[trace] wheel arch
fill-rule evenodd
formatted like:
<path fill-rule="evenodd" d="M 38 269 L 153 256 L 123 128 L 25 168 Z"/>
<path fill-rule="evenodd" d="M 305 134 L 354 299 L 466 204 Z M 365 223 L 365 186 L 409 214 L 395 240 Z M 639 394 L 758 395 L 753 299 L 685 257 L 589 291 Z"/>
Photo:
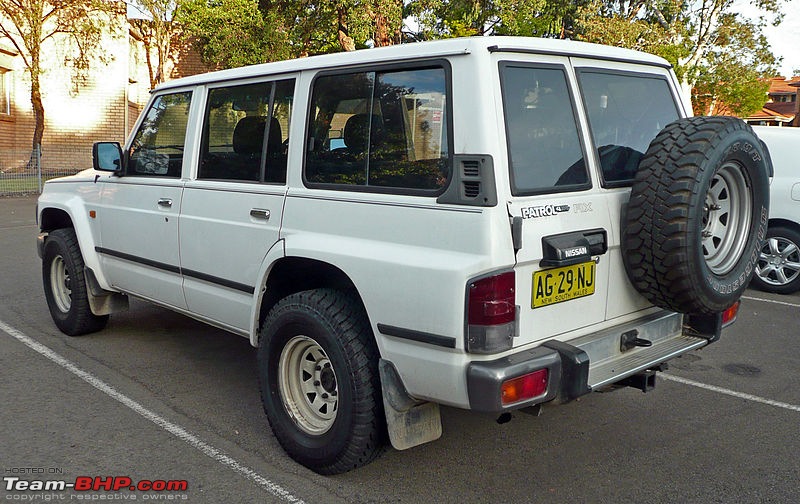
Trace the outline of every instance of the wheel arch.
<path fill-rule="evenodd" d="M 358 300 L 368 319 L 364 302 L 354 282 L 342 269 L 330 263 L 318 259 L 296 256 L 289 256 L 280 258 L 273 262 L 261 288 L 262 296 L 260 300 L 254 331 L 252 331 L 251 343 L 257 347 L 261 336 L 260 331 L 261 324 L 273 306 L 286 296 L 306 290 L 322 288 L 331 288 L 351 292 Z"/>
<path fill-rule="evenodd" d="M 104 290 L 112 290 L 100 266 L 98 255 L 95 251 L 96 239 L 86 206 L 85 202 L 79 198 L 74 197 L 56 201 L 51 199 L 46 202 L 47 206 L 42 206 L 42 198 L 40 198 L 40 205 L 38 211 L 38 226 L 43 236 L 57 229 L 72 228 L 76 235 L 83 260 L 86 267 L 91 270 L 100 288 Z"/>
<path fill-rule="evenodd" d="M 779 227 L 777 226 L 787 227 L 792 229 L 800 233 L 800 223 L 788 219 L 778 218 L 770 218 L 768 222 L 768 228 Z"/>
<path fill-rule="evenodd" d="M 72 219 L 68 212 L 60 208 L 46 207 L 41 210 L 39 221 L 39 227 L 42 232 L 48 232 L 62 228 L 73 228 L 75 227 Z"/>

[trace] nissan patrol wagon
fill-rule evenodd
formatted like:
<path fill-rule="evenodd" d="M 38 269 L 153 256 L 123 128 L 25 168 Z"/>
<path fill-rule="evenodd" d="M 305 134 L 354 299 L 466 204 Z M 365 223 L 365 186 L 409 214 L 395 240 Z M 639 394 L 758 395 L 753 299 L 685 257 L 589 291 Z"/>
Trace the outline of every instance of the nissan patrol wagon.
<path fill-rule="evenodd" d="M 248 338 L 257 351 L 262 402 L 275 437 L 293 459 L 322 474 L 342 473 L 370 462 L 389 444 L 402 450 L 440 437 L 440 404 L 507 418 L 511 411 L 565 402 L 597 390 L 628 384 L 649 391 L 668 360 L 718 340 L 722 327 L 734 319 L 740 295 L 750 279 L 766 229 L 770 164 L 766 149 L 747 125 L 735 118 L 693 117 L 667 61 L 635 51 L 575 42 L 525 38 L 479 37 L 395 46 L 238 68 L 169 81 L 157 87 L 126 143 L 100 142 L 93 147 L 93 169 L 47 183 L 38 203 L 39 246 L 47 304 L 58 329 L 71 336 L 102 330 L 112 312 L 125 309 L 132 295 Z"/>

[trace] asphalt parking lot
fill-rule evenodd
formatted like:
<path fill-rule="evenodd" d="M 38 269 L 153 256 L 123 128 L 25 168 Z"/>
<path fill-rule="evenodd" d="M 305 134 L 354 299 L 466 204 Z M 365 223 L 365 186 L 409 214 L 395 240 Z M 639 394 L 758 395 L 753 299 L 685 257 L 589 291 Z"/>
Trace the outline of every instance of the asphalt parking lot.
<path fill-rule="evenodd" d="M 0 198 L 0 469 L 3 473 L 0 496 L 3 502 L 43 502 L 65 500 L 150 500 L 204 503 L 297 502 L 320 503 L 523 502 L 696 503 L 800 503 L 800 294 L 782 297 L 748 290 L 738 319 L 718 343 L 673 361 L 670 370 L 660 376 L 656 389 L 646 394 L 630 389 L 591 395 L 563 406 L 545 407 L 541 417 L 517 413 L 511 422 L 500 425 L 491 418 L 444 407 L 442 439 L 404 452 L 390 450 L 375 462 L 359 470 L 333 477 L 319 476 L 292 462 L 275 442 L 261 408 L 256 377 L 255 351 L 246 340 L 143 302 L 132 301 L 130 311 L 114 315 L 105 331 L 76 339 L 63 336 L 52 323 L 42 294 L 40 264 L 35 248 L 34 198 Z M 180 483 L 169 491 L 112 491 L 103 486 L 126 482 Z M 83 492 L 37 488 L 25 481 L 93 482 L 99 489 Z"/>

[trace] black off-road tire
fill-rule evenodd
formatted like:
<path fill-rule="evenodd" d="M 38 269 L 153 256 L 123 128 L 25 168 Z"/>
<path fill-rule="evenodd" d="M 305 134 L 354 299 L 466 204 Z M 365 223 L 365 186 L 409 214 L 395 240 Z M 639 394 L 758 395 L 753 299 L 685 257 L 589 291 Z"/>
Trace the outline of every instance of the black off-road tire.
<path fill-rule="evenodd" d="M 289 295 L 273 307 L 263 322 L 258 355 L 260 388 L 263 405 L 275 437 L 287 453 L 299 463 L 321 474 L 339 474 L 367 464 L 383 452 L 387 439 L 378 367 L 379 356 L 371 329 L 362 305 L 354 295 L 333 289 L 316 289 Z"/>
<path fill-rule="evenodd" d="M 752 286 L 764 291 L 781 294 L 789 294 L 800 291 L 800 231 L 794 227 L 777 225 L 769 227 L 756 268 L 756 273 L 752 280 Z"/>
<path fill-rule="evenodd" d="M 45 241 L 42 266 L 43 285 L 46 299 L 52 318 L 59 330 L 70 336 L 77 336 L 99 331 L 105 327 L 109 319 L 108 315 L 98 316 L 93 314 L 90 308 L 87 288 L 84 275 L 84 263 L 75 233 L 72 227 L 51 231 Z"/>
<path fill-rule="evenodd" d="M 762 242 L 767 230 L 769 195 L 768 175 L 771 169 L 767 152 L 750 127 L 739 119 L 728 117 L 694 117 L 675 121 L 663 129 L 651 143 L 639 166 L 623 224 L 622 255 L 627 273 L 635 288 L 655 305 L 681 313 L 708 314 L 722 312 L 738 300 L 754 273 Z"/>

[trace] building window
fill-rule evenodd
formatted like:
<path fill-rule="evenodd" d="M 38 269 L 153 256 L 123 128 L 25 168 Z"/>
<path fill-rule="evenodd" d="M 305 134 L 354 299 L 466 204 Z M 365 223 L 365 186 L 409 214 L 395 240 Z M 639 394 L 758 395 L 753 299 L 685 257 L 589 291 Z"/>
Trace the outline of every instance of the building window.
<path fill-rule="evenodd" d="M 0 67 L 0 114 L 10 115 L 10 74 L 9 70 Z"/>

